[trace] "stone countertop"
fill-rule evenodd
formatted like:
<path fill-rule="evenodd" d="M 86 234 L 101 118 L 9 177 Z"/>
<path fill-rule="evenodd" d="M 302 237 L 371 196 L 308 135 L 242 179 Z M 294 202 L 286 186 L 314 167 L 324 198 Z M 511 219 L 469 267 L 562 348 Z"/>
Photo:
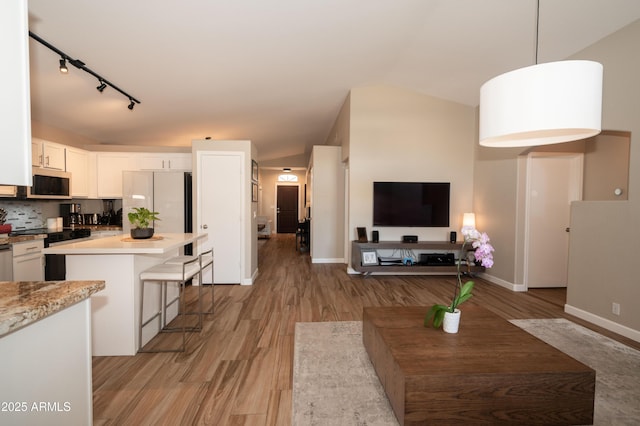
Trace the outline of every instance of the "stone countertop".
<path fill-rule="evenodd" d="M 93 294 L 105 288 L 105 281 L 49 281 L 15 282 L 0 282 L 0 337 L 20 329 L 38 320 L 53 314 L 88 298 Z"/>
<path fill-rule="evenodd" d="M 132 254 L 165 254 L 201 239 L 208 237 L 206 233 L 197 234 L 187 233 L 165 233 L 155 235 L 150 239 L 133 240 L 127 235 L 122 234 L 109 237 L 65 243 L 43 249 L 43 254 L 84 255 L 90 255 L 103 254 L 107 255 Z"/>
<path fill-rule="evenodd" d="M 43 239 L 47 236 L 44 234 L 40 234 L 36 235 L 29 235 L 13 236 L 9 237 L 9 236 L 0 237 L 0 244 L 11 244 L 40 239 Z"/>

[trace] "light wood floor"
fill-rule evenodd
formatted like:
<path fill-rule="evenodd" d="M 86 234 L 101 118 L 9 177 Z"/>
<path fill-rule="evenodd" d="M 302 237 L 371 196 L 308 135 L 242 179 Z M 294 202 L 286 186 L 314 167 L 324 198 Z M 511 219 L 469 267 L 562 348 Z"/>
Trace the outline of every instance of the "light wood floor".
<path fill-rule="evenodd" d="M 295 322 L 361 320 L 363 306 L 427 306 L 437 302 L 448 303 L 455 277 L 421 276 L 373 276 L 366 278 L 348 275 L 344 264 L 311 264 L 309 254 L 296 252 L 293 235 L 277 235 L 259 245 L 259 274 L 253 286 L 225 285 L 215 286 L 215 314 L 208 317 L 201 332 L 193 334 L 188 341 L 186 354 L 139 354 L 133 357 L 95 357 L 93 363 L 94 425 L 188 425 L 192 424 L 229 425 L 289 425 L 291 420 L 293 340 Z M 640 349 L 640 345 L 565 315 L 562 309 L 566 294 L 564 289 L 533 290 L 526 293 L 515 293 L 476 278 L 473 300 L 466 303 L 479 303 L 506 319 L 567 317 Z M 177 343 L 178 334 L 163 334 L 156 339 L 159 344 Z M 189 288 L 189 297 L 195 295 L 194 288 Z"/>

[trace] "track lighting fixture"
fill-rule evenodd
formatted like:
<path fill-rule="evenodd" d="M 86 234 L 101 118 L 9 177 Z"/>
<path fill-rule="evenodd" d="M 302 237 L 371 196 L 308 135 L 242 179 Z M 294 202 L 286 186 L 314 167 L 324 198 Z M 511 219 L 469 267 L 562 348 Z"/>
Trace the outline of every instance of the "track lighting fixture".
<path fill-rule="evenodd" d="M 97 78 L 100 84 L 95 88 L 102 93 L 104 89 L 108 86 L 125 96 L 130 102 L 127 109 L 133 110 L 135 103 L 141 104 L 141 102 L 98 74 L 87 67 L 84 62 L 78 59 L 73 59 L 68 55 L 30 31 L 29 32 L 29 36 L 51 50 L 60 55 L 59 68 L 61 73 L 68 73 L 67 61 L 73 66 L 86 72 Z"/>
<path fill-rule="evenodd" d="M 68 69 L 66 63 L 66 59 L 62 58 L 59 62 L 59 69 L 61 73 L 66 74 L 68 73 Z"/>

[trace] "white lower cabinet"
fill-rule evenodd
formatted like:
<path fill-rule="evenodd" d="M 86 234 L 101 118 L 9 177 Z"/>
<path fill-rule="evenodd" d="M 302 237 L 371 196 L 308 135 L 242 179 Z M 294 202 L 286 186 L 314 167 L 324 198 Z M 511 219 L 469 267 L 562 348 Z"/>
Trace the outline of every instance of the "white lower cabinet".
<path fill-rule="evenodd" d="M 12 244 L 13 258 L 13 281 L 44 281 L 44 255 L 41 253 L 44 247 L 43 240 L 34 240 Z"/>

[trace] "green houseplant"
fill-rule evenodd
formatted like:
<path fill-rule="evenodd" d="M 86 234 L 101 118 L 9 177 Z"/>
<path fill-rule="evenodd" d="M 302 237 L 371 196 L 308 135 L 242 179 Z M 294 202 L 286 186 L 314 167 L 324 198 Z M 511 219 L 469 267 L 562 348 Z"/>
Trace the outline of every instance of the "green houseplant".
<path fill-rule="evenodd" d="M 435 304 L 428 310 L 424 320 L 424 326 L 428 327 L 431 323 L 435 329 L 442 326 L 446 332 L 457 333 L 460 315 L 460 311 L 457 307 L 468 300 L 473 296 L 472 292 L 474 285 L 474 281 L 468 281 L 463 284 L 462 280 L 461 265 L 463 258 L 467 259 L 467 248 L 470 243 L 475 250 L 473 256 L 475 261 L 479 261 L 484 268 L 489 268 L 493 266 L 493 254 L 494 249 L 489 243 L 489 236 L 485 233 L 481 233 L 474 228 L 467 228 L 462 231 L 464 239 L 457 265 L 457 274 L 452 301 L 449 305 Z M 449 326 L 447 322 L 450 318 L 453 322 L 453 326 Z"/>
<path fill-rule="evenodd" d="M 157 215 L 160 213 L 154 212 L 144 207 L 134 207 L 132 211 L 128 213 L 128 219 L 132 226 L 130 233 L 131 237 L 135 239 L 144 239 L 153 237 L 154 229 L 150 225 L 151 222 L 155 220 L 160 220 Z"/>

